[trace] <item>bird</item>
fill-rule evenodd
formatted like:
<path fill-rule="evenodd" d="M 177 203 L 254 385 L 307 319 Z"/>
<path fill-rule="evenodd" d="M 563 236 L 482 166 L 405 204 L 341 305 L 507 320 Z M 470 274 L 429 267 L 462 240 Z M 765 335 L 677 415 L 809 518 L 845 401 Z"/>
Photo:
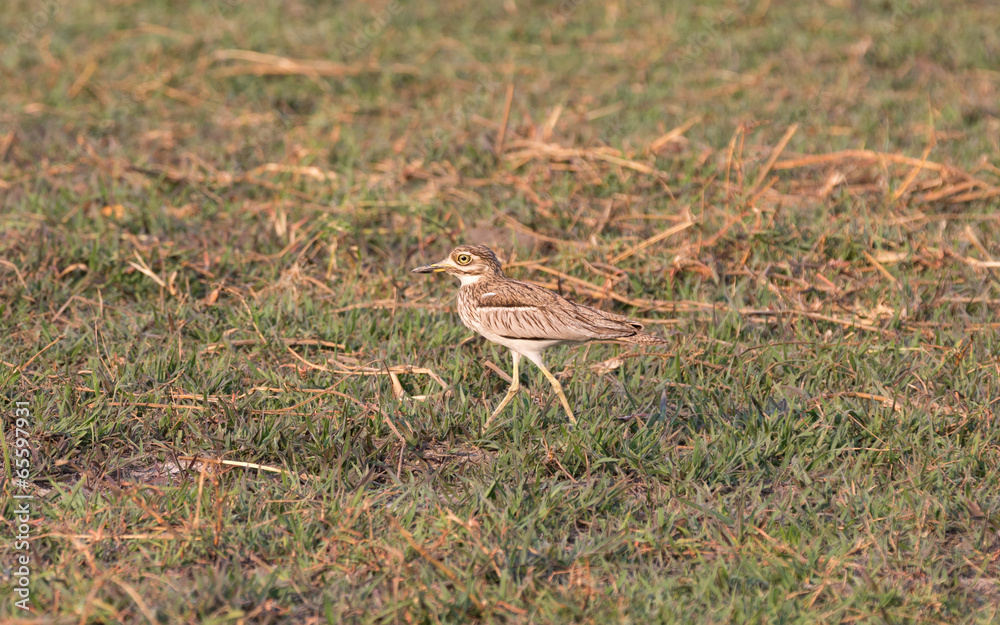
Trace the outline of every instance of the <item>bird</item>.
<path fill-rule="evenodd" d="M 487 426 L 511 401 L 520 388 L 519 366 L 522 356 L 536 365 L 551 384 L 572 424 L 577 421 L 560 383 L 543 362 L 542 354 L 545 349 L 562 344 L 576 344 L 592 341 L 614 341 L 644 345 L 662 345 L 668 343 L 659 336 L 642 331 L 643 325 L 626 317 L 573 302 L 555 292 L 535 284 L 508 278 L 494 252 L 485 245 L 462 245 L 457 247 L 442 261 L 413 269 L 413 273 L 446 273 L 458 278 L 460 285 L 458 293 L 458 312 L 463 324 L 489 340 L 510 350 L 513 362 L 512 382 L 505 396 L 486 422 Z"/>

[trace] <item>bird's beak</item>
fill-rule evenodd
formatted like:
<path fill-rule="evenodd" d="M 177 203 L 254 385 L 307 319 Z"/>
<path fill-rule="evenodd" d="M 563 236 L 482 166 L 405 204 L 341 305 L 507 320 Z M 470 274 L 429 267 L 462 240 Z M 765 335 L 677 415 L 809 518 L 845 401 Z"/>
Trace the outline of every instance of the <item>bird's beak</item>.
<path fill-rule="evenodd" d="M 443 272 L 447 270 L 449 266 L 445 260 L 440 262 L 415 268 L 411 272 L 418 273 L 434 273 Z"/>

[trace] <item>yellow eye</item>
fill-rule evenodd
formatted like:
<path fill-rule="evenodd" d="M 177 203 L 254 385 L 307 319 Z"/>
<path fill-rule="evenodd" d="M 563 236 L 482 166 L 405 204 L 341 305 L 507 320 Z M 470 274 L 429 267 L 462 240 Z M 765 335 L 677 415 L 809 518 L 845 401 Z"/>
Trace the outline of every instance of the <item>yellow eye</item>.
<path fill-rule="evenodd" d="M 460 265 L 467 265 L 471 263 L 472 257 L 468 254 L 459 254 L 456 258 L 456 262 Z"/>

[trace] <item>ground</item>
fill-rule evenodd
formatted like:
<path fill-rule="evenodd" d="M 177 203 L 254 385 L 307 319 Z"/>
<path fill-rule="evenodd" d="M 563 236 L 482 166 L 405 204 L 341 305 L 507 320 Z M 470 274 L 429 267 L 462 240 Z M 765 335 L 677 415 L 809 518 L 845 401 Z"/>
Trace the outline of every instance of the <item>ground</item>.
<path fill-rule="evenodd" d="M 4 473 L 0 618 L 66 623 L 426 623 L 511 622 L 991 623 L 1000 620 L 1000 19 L 994 1 L 714 1 L 693 6 L 599 0 L 521 3 L 318 2 L 13 0 L 0 16 L 0 375 Z M 535 281 L 587 304 L 634 317 L 670 342 L 663 349 L 601 344 L 549 352 L 581 424 L 571 429 L 544 378 L 528 364 L 521 375 L 527 388 L 489 430 L 483 423 L 508 386 L 509 356 L 459 324 L 451 278 L 409 274 L 462 242 L 491 245 L 512 277 Z"/>

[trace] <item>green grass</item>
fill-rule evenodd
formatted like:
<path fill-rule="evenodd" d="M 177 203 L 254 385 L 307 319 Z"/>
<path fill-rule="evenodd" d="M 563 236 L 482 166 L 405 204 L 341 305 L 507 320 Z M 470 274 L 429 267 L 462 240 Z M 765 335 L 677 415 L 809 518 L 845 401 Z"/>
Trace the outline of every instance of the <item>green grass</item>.
<path fill-rule="evenodd" d="M 18 0 L 0 20 L 0 387 L 3 393 L 4 539 L 0 544 L 0 618 L 39 617 L 62 623 L 570 622 L 989 623 L 1000 620 L 1000 269 L 987 264 L 1000 258 L 1000 18 L 989 2 L 715 2 L 696 7 L 596 2 L 400 5 L 386 26 L 374 15 L 388 6 L 238 2 L 37 3 Z M 550 352 L 581 424 L 572 428 L 535 368 L 497 427 L 482 426 L 508 385 L 483 363 L 510 370 L 508 355 L 459 325 L 451 280 L 408 273 L 465 242 L 488 243 L 510 262 L 508 275 L 548 285 L 587 303 L 640 318 L 672 342 L 662 350 L 599 345 Z M 16 608 L 16 494 L 35 495 L 31 523 L 31 614 Z M 16 401 L 30 406 L 31 484 L 25 491 L 8 478 L 16 460 Z M 336 64 L 262 76 L 228 49 Z M 689 218 L 694 224 L 631 255 L 627 251 Z M 496 142 L 510 84 L 514 90 L 502 151 Z M 688 129 L 652 154 L 653 140 L 687 123 Z M 550 158 L 542 145 L 580 151 Z"/>

